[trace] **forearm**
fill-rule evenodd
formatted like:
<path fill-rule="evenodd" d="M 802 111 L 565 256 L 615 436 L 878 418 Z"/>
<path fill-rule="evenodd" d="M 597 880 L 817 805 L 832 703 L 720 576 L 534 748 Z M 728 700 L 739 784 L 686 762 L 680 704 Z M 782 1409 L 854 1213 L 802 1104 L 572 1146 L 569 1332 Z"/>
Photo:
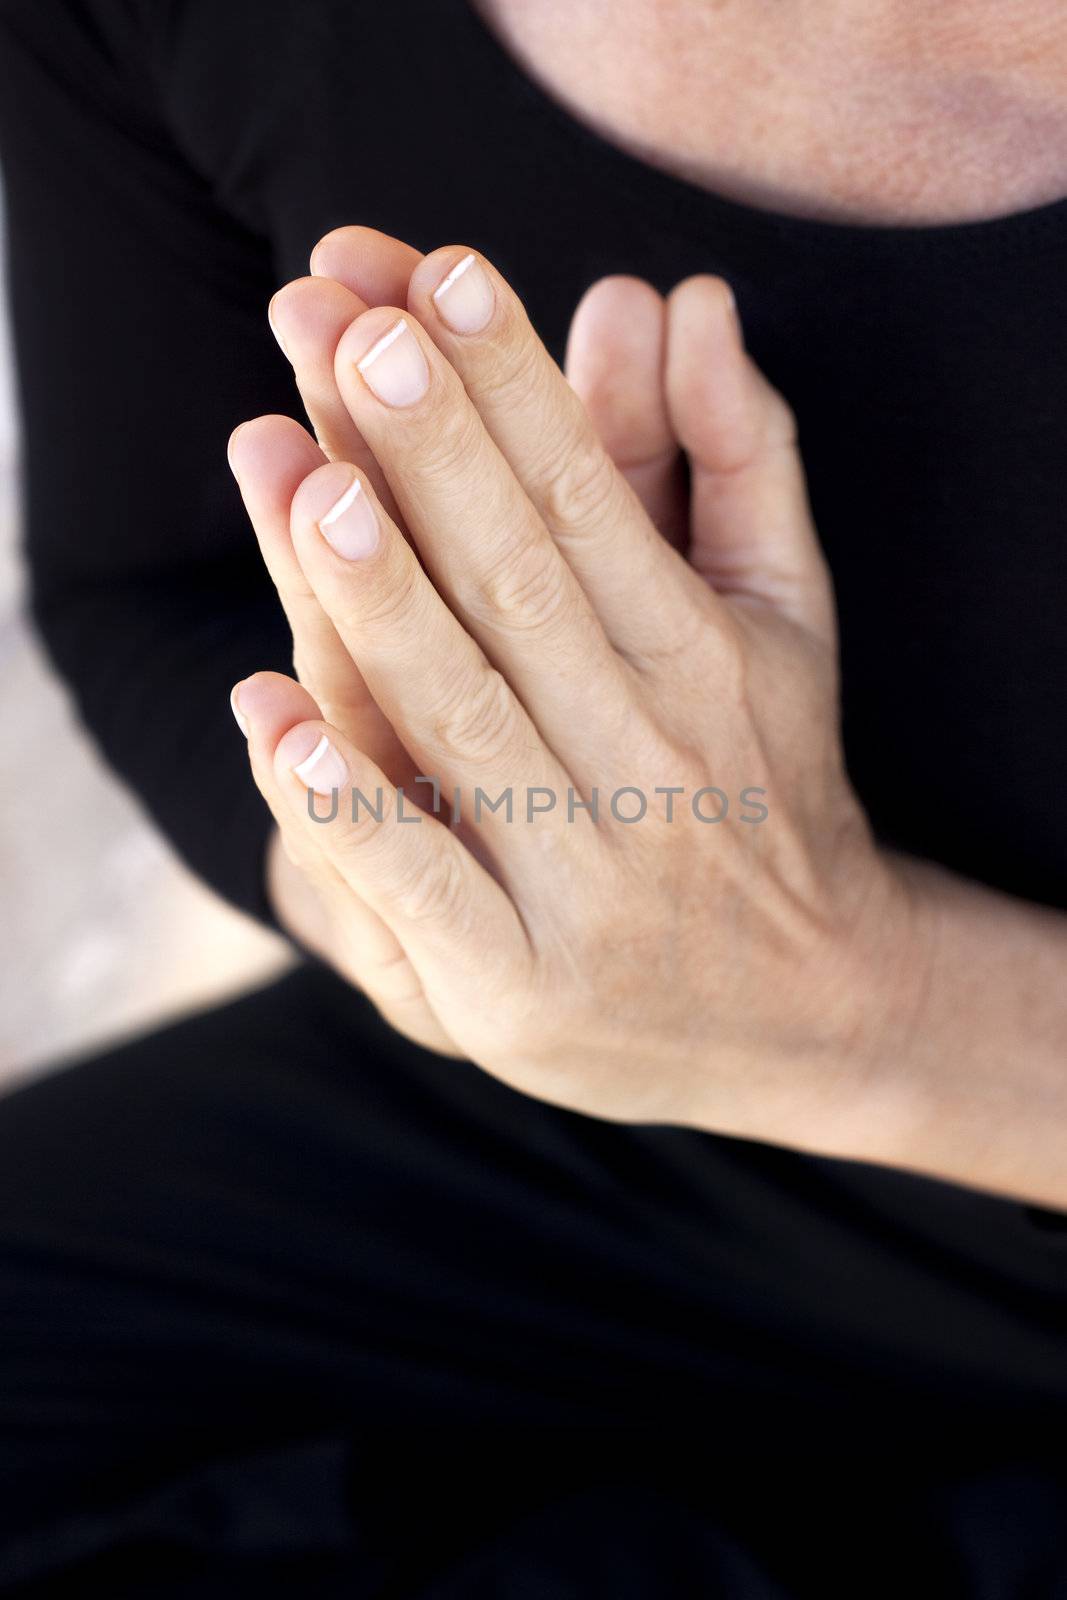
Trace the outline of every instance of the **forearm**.
<path fill-rule="evenodd" d="M 866 1112 L 856 1125 L 856 1150 L 841 1153 L 915 1170 L 1053 1207 L 1067 1208 L 1067 918 L 1063 914 L 1008 897 L 922 862 L 902 862 L 899 875 L 912 906 L 913 943 L 898 968 L 887 967 L 894 991 L 869 1085 Z"/>

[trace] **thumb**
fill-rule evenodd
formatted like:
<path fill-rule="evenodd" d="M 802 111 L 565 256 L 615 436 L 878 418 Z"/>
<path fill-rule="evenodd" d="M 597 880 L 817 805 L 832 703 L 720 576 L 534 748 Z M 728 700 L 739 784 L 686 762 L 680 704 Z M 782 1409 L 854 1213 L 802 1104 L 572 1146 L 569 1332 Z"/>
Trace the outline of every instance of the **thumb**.
<path fill-rule="evenodd" d="M 701 275 L 680 282 L 667 298 L 666 402 L 673 429 L 689 456 L 691 481 L 689 561 L 719 593 L 767 605 L 830 642 L 835 637 L 835 616 L 831 582 L 811 516 L 791 409 L 746 354 L 732 293 L 723 279 Z"/>

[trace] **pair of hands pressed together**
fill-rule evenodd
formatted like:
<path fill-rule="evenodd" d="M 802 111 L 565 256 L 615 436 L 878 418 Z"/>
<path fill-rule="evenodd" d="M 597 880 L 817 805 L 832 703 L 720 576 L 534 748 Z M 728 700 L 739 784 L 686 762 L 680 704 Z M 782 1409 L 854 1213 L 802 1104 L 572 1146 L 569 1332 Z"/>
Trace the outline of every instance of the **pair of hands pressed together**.
<path fill-rule="evenodd" d="M 943 1084 L 930 1064 L 943 1046 L 941 1013 L 961 1004 L 947 972 L 938 1005 L 939 926 L 953 914 L 965 948 L 974 918 L 963 891 L 877 848 L 843 770 L 833 595 L 810 516 L 790 411 L 747 356 L 729 289 L 718 278 L 689 278 L 664 299 L 637 279 L 604 279 L 583 298 L 570 332 L 566 379 L 541 345 L 512 289 L 484 258 L 459 246 L 426 255 L 366 228 L 328 234 L 312 256 L 312 276 L 284 287 L 270 312 L 319 442 L 289 418 L 259 417 L 233 434 L 229 459 L 293 633 L 297 681 L 261 672 L 234 689 L 255 779 L 278 824 L 269 874 L 280 919 L 366 993 L 397 1028 L 431 1049 L 468 1056 L 515 1088 L 608 1119 L 681 1123 L 837 1155 L 895 1162 L 1049 1198 L 1048 1182 L 1018 1183 L 1019 1151 L 975 1166 L 987 1129 L 953 1075 Z M 338 801 L 332 821 L 311 817 L 308 789 Z M 759 790 L 767 818 L 745 824 L 740 795 Z M 420 774 L 440 780 L 442 807 L 435 817 Z M 512 790 L 513 814 L 473 804 Z M 461 821 L 450 826 L 453 790 L 461 794 Z"/>

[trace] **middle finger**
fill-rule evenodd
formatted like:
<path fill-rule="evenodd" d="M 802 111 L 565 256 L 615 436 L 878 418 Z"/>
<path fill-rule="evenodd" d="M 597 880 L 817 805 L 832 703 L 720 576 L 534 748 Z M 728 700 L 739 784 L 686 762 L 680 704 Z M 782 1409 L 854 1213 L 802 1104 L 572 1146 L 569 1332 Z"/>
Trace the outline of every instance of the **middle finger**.
<path fill-rule="evenodd" d="M 608 640 L 584 592 L 498 447 L 489 435 L 456 372 L 415 319 L 395 308 L 377 307 L 358 317 L 339 341 L 335 364 L 338 387 L 359 431 L 371 447 L 390 484 L 408 528 L 437 587 L 519 696 L 549 746 L 584 788 L 618 775 L 632 746 L 637 705 L 631 674 Z"/>

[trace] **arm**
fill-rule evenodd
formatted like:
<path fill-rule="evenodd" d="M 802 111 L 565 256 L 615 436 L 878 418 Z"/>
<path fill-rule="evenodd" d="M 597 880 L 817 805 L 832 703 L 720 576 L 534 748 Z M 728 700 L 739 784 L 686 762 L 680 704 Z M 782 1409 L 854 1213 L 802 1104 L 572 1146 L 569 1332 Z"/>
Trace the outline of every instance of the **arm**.
<path fill-rule="evenodd" d="M 89 4 L 4 0 L 0 8 L 0 149 L 7 201 L 11 287 L 24 424 L 27 543 L 34 613 L 47 646 L 106 758 L 137 793 L 187 863 L 235 903 L 264 917 L 263 858 L 270 818 L 258 798 L 249 794 L 225 704 L 231 678 L 264 658 L 284 667 L 291 651 L 276 596 L 255 555 L 223 453 L 228 431 L 247 410 L 291 403 L 286 367 L 261 330 L 272 278 L 267 244 L 219 210 L 205 184 L 178 155 L 154 111 L 148 47 L 133 9 Z"/>

